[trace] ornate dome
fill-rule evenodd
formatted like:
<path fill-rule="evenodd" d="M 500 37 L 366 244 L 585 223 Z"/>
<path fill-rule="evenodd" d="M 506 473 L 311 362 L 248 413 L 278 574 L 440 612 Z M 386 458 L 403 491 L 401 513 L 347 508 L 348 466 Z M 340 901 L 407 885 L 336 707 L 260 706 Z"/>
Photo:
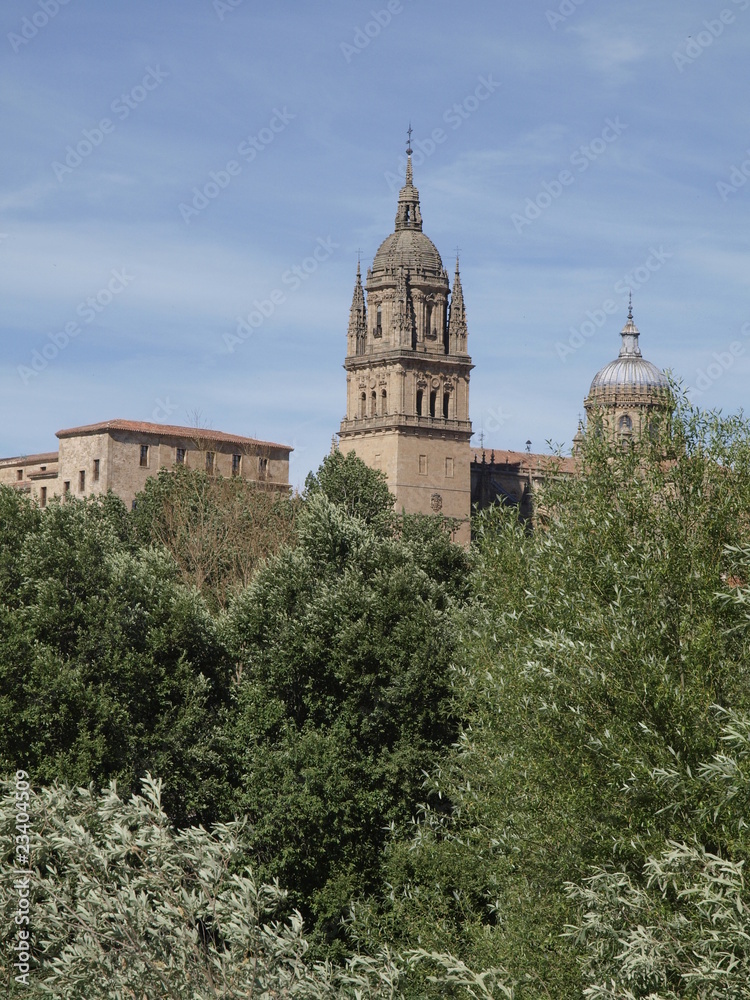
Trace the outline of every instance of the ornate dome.
<path fill-rule="evenodd" d="M 372 266 L 373 275 L 397 269 L 402 266 L 411 272 L 420 270 L 431 276 L 442 277 L 444 272 L 441 257 L 436 247 L 426 235 L 417 229 L 400 229 L 388 236 L 380 246 L 375 255 Z"/>
<path fill-rule="evenodd" d="M 596 374 L 591 384 L 589 395 L 594 397 L 619 391 L 635 393 L 669 392 L 669 386 L 666 376 L 653 364 L 642 357 L 638 342 L 639 332 L 634 323 L 631 306 L 627 321 L 621 332 L 622 346 L 618 358 L 605 366 Z"/>

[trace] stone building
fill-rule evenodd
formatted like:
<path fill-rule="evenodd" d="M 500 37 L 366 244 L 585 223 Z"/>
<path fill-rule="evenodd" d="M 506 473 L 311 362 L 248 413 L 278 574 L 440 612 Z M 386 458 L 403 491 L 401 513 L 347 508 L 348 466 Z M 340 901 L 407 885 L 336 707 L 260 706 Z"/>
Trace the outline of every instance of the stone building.
<path fill-rule="evenodd" d="M 600 370 L 594 377 L 584 403 L 588 428 L 595 427 L 597 433 L 603 433 L 613 442 L 626 444 L 644 434 L 655 433 L 661 422 L 668 420 L 674 405 L 667 377 L 655 365 L 643 358 L 639 345 L 639 331 L 634 322 L 631 299 L 626 323 L 621 332 L 622 343 L 618 357 Z M 580 427 L 576 444 L 580 441 Z"/>
<path fill-rule="evenodd" d="M 347 408 L 340 427 L 339 446 L 343 452 L 353 451 L 370 466 L 384 471 L 398 508 L 411 513 L 440 513 L 458 521 L 457 540 L 467 544 L 471 533 L 469 378 L 472 365 L 467 349 L 467 324 L 457 259 L 452 290 L 437 248 L 423 232 L 419 194 L 413 182 L 411 151 L 408 147 L 405 183 L 399 193 L 394 231 L 378 248 L 363 288 L 358 264 L 348 329 L 345 368 L 347 375 Z"/>
<path fill-rule="evenodd" d="M 129 507 L 148 479 L 162 469 L 183 465 L 228 477 L 239 476 L 272 489 L 289 490 L 289 446 L 211 430 L 117 419 L 58 431 L 59 451 L 0 460 L 0 482 L 29 493 L 44 507 L 52 497 L 68 495 L 82 497 L 114 491 Z"/>

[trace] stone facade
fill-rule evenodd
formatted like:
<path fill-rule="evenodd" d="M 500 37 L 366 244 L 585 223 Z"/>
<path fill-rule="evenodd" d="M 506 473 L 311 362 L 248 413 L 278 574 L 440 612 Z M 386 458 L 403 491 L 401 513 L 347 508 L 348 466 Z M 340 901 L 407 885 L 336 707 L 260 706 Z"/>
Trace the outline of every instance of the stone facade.
<path fill-rule="evenodd" d="M 358 265 L 347 336 L 347 410 L 340 427 L 339 446 L 343 452 L 354 451 L 364 462 L 385 472 L 398 509 L 411 513 L 440 513 L 459 522 L 455 540 L 469 544 L 471 507 L 470 462 L 469 375 L 473 366 L 467 351 L 467 328 L 458 261 L 452 290 L 438 250 L 423 232 L 418 190 L 413 185 L 411 153 L 408 149 L 406 180 L 399 194 L 394 232 L 379 246 L 363 288 Z"/>
<path fill-rule="evenodd" d="M 160 469 L 183 465 L 228 477 L 239 476 L 272 489 L 289 490 L 289 446 L 210 430 L 123 420 L 112 421 L 58 431 L 59 452 L 0 460 L 0 482 L 28 492 L 43 506 L 53 497 L 69 495 L 83 497 L 105 493 L 110 489 L 131 507 L 137 493 L 143 489 L 148 478 L 157 474 Z"/>
<path fill-rule="evenodd" d="M 494 449 L 474 453 L 471 464 L 471 493 L 472 509 L 481 510 L 497 502 L 501 502 L 516 507 L 521 518 L 530 521 L 534 513 L 534 492 L 550 474 L 564 476 L 573 474 L 578 467 L 575 459 L 530 453 Z"/>

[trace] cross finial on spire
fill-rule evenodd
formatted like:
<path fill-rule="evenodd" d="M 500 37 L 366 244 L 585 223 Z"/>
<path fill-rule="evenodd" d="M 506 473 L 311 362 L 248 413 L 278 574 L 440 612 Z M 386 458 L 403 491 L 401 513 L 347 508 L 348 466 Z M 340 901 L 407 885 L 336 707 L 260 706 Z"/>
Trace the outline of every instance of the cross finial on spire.
<path fill-rule="evenodd" d="M 407 142 L 407 147 L 406 152 L 409 157 L 413 151 L 411 145 L 411 137 L 413 129 L 412 130 L 411 122 L 409 122 L 409 126 L 407 132 L 408 137 Z"/>
<path fill-rule="evenodd" d="M 628 319 L 631 320 L 633 319 L 632 304 L 632 288 L 629 292 L 629 306 Z"/>
<path fill-rule="evenodd" d="M 455 247 L 456 261 L 456 271 L 458 271 L 459 267 L 459 259 L 461 248 L 458 246 Z"/>

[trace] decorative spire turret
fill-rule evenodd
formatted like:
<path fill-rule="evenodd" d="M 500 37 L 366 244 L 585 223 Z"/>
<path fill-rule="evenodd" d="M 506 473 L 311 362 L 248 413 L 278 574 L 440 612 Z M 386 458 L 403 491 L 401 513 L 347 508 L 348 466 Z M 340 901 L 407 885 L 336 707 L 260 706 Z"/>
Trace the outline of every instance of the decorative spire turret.
<path fill-rule="evenodd" d="M 632 292 L 629 299 L 629 307 L 627 321 L 621 332 L 622 344 L 619 354 L 620 358 L 634 357 L 635 358 L 641 358 L 642 356 L 639 345 L 639 339 L 640 333 L 633 320 L 632 301 Z"/>
<path fill-rule="evenodd" d="M 468 334 L 464 301 L 459 269 L 459 259 L 457 253 L 456 260 L 456 266 L 450 308 L 448 328 L 449 348 L 452 353 L 465 349 L 465 340 Z"/>
<path fill-rule="evenodd" d="M 365 353 L 366 335 L 366 307 L 364 293 L 362 285 L 360 263 L 358 259 L 355 285 L 350 313 L 348 333 L 350 342 L 350 349 L 354 347 L 354 352 L 359 355 Z"/>
<path fill-rule="evenodd" d="M 413 178 L 411 136 L 412 130 L 410 123 L 408 131 L 407 151 L 407 161 L 405 183 L 399 194 L 395 224 L 396 231 L 406 229 L 422 231 L 422 221 L 419 200 L 419 193 L 413 184 Z"/>

